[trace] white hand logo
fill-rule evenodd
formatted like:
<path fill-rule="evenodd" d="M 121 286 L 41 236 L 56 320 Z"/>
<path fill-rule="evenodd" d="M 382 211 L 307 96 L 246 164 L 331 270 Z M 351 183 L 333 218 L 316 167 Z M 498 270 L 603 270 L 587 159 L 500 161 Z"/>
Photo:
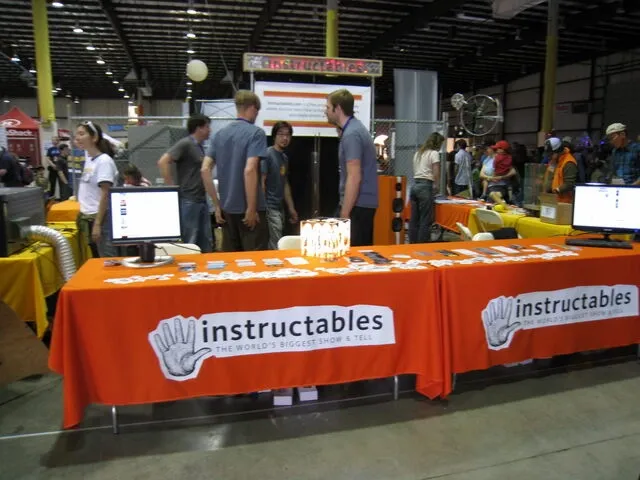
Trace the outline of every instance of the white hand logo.
<path fill-rule="evenodd" d="M 191 318 L 188 322 L 187 336 L 185 341 L 181 318 L 174 318 L 174 328 L 175 338 L 172 333 L 168 321 L 161 322 L 163 336 L 158 333 L 153 333 L 153 343 L 157 354 L 164 367 L 165 374 L 170 377 L 179 377 L 173 379 L 180 380 L 185 380 L 192 377 L 192 375 L 203 359 L 203 357 L 211 352 L 211 348 L 205 348 L 195 351 L 195 320 Z M 160 332 L 157 328 L 156 332 Z"/>
<path fill-rule="evenodd" d="M 482 312 L 482 319 L 488 343 L 490 349 L 497 350 L 508 348 L 513 338 L 514 332 L 521 328 L 521 322 L 516 322 L 510 323 L 514 298 L 501 296 L 490 301 L 487 306 Z"/>

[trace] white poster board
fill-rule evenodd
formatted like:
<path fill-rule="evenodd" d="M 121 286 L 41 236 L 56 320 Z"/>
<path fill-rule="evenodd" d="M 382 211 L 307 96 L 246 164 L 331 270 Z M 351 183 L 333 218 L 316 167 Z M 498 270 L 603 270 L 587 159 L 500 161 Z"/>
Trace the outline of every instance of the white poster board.
<path fill-rule="evenodd" d="M 348 89 L 354 95 L 354 114 L 369 130 L 371 118 L 371 87 L 359 86 L 343 86 L 337 85 L 267 82 L 256 82 L 254 90 L 261 100 L 262 108 L 255 124 L 261 128 L 269 135 L 274 124 L 279 121 L 287 121 L 292 125 L 296 136 L 310 136 L 337 137 L 336 127 L 327 122 L 325 111 L 328 95 L 335 90 L 342 88 Z"/>
<path fill-rule="evenodd" d="M 237 118 L 237 115 L 235 103 L 233 99 L 226 99 L 224 100 L 205 100 L 199 101 L 201 109 L 201 113 L 211 118 L 211 127 L 213 134 Z"/>

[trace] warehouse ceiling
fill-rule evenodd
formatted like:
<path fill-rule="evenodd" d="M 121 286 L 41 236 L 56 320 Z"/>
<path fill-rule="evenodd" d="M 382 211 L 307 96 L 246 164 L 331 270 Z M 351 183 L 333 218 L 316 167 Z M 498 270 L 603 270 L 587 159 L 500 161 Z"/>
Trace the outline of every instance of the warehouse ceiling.
<path fill-rule="evenodd" d="M 51 58 L 54 83 L 60 90 L 58 94 L 82 98 L 119 98 L 147 85 L 153 98 L 184 99 L 191 87 L 195 98 L 228 98 L 233 90 L 227 78 L 234 77 L 236 85 L 246 86 L 249 75 L 241 73 L 242 52 L 281 53 L 324 56 L 325 46 L 325 1 L 259 0 L 159 0 L 61 0 L 61 6 L 48 5 Z M 544 65 L 547 3 L 542 3 L 509 20 L 493 19 L 490 0 L 340 0 L 339 5 L 339 52 L 341 57 L 382 59 L 385 75 L 375 83 L 378 102 L 393 103 L 393 68 L 426 69 L 438 71 L 443 94 L 491 85 L 543 70 Z M 560 0 L 561 27 L 558 62 L 565 64 L 588 60 L 593 57 L 640 46 L 640 0 Z M 0 17 L 3 27 L 0 37 L 0 95 L 9 97 L 35 96 L 34 53 L 31 0 L 0 0 Z M 209 68 L 209 79 L 192 87 L 186 84 L 185 65 L 190 56 L 205 61 Z M 310 78 L 285 76 L 260 77 L 276 80 L 314 81 Z"/>

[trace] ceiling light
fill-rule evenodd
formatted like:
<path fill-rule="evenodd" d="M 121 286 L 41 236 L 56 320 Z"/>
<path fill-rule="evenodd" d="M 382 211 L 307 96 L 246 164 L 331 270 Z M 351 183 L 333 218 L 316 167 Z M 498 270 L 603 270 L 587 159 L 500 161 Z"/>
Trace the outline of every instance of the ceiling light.
<path fill-rule="evenodd" d="M 492 22 L 492 19 L 476 16 L 471 15 L 467 15 L 464 13 L 458 13 L 456 16 L 457 19 L 466 21 L 477 22 Z"/>
<path fill-rule="evenodd" d="M 131 99 L 130 101 L 129 99 L 128 104 L 133 104 L 134 103 Z"/>
<path fill-rule="evenodd" d="M 63 90 L 62 89 L 59 85 L 55 87 L 55 90 L 59 92 L 59 91 Z"/>
<path fill-rule="evenodd" d="M 185 99 L 186 102 L 187 100 L 187 102 L 191 100 L 192 98 L 191 96 L 187 96 Z"/>
<path fill-rule="evenodd" d="M 188 48 L 186 51 L 186 53 L 191 54 L 195 54 L 195 50 L 191 49 L 193 48 Z"/>
<path fill-rule="evenodd" d="M 95 51 L 96 49 L 96 47 L 91 44 L 90 44 L 86 46 L 86 49 L 90 51 Z"/>
<path fill-rule="evenodd" d="M 20 62 L 20 58 L 19 58 L 18 54 L 13 54 L 10 60 L 13 62 Z"/>
<path fill-rule="evenodd" d="M 119 81 L 115 80 L 113 80 L 112 83 L 117 85 L 118 83 L 119 85 Z"/>
<path fill-rule="evenodd" d="M 187 87 L 188 86 L 191 86 L 192 84 L 192 80 L 191 82 L 190 80 L 186 82 Z"/>
<path fill-rule="evenodd" d="M 29 73 L 34 74 L 38 73 L 37 72 L 35 68 L 31 68 L 29 71 Z"/>
<path fill-rule="evenodd" d="M 192 93 L 192 89 L 191 88 L 187 88 L 189 89 L 186 89 L 187 94 L 188 93 Z"/>
<path fill-rule="evenodd" d="M 76 104 L 79 104 L 80 102 L 78 97 L 77 96 L 74 100 L 75 105 Z"/>
<path fill-rule="evenodd" d="M 128 99 L 130 98 L 130 95 L 129 94 L 125 94 L 123 97 L 123 98 Z"/>
<path fill-rule="evenodd" d="M 101 57 L 98 57 L 97 61 L 96 59 L 96 63 L 100 65 L 104 65 L 105 63 L 105 62 Z"/>
<path fill-rule="evenodd" d="M 196 37 L 196 34 L 191 30 L 186 34 L 186 38 L 193 39 L 197 38 Z"/>
<path fill-rule="evenodd" d="M 59 92 L 55 89 L 53 89 L 52 92 L 52 94 L 56 94 Z"/>
<path fill-rule="evenodd" d="M 51 4 L 51 6 L 56 8 L 60 8 L 64 7 L 64 4 L 62 2 L 58 1 L 53 1 Z"/>
<path fill-rule="evenodd" d="M 123 92 L 126 90 L 122 87 L 121 87 L 119 88 L 118 89 L 119 92 Z"/>
<path fill-rule="evenodd" d="M 71 96 L 70 92 L 67 92 L 65 96 L 67 98 L 71 98 Z"/>
<path fill-rule="evenodd" d="M 113 75 L 113 72 L 112 71 L 108 69 L 105 73 L 105 74 L 109 76 Z"/>
<path fill-rule="evenodd" d="M 84 32 L 82 28 L 77 24 L 73 27 L 73 32 L 79 34 L 83 33 Z"/>
<path fill-rule="evenodd" d="M 194 9 L 190 7 L 186 11 L 186 13 L 192 15 L 196 15 L 198 12 Z"/>
<path fill-rule="evenodd" d="M 9 98 L 5 97 L 4 96 L 3 102 L 6 103 L 10 103 L 10 102 Z"/>

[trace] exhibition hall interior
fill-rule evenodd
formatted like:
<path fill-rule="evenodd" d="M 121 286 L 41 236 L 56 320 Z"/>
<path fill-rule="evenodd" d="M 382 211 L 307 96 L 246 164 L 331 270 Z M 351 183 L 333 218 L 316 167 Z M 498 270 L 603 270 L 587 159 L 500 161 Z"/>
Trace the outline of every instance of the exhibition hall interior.
<path fill-rule="evenodd" d="M 640 469 L 640 1 L 623 0 L 0 0 L 0 375 L 0 479 L 246 479 L 639 480 Z"/>

